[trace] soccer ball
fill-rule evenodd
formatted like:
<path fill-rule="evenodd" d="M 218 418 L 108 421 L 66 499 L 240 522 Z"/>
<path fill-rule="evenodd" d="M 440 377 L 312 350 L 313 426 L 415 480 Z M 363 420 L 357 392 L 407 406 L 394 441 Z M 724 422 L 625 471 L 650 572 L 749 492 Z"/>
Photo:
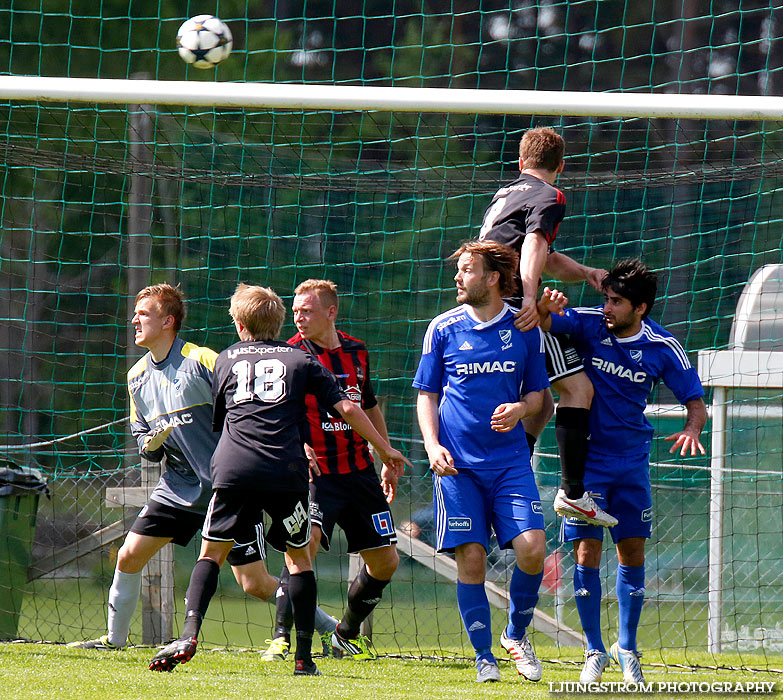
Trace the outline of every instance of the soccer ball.
<path fill-rule="evenodd" d="M 226 24 L 215 16 L 204 14 L 193 17 L 182 24 L 178 31 L 176 40 L 178 52 L 183 60 L 197 68 L 204 69 L 213 68 L 229 56 L 233 45 L 233 38 L 230 30 Z"/>

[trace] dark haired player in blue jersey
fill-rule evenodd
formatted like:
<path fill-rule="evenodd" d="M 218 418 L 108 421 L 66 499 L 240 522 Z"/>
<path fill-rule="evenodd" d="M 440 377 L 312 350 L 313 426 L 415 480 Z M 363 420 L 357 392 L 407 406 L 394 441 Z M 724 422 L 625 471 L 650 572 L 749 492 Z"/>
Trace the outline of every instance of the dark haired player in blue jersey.
<path fill-rule="evenodd" d="M 585 266 L 552 248 L 565 212 L 565 196 L 554 184 L 563 170 L 565 145 L 563 138 L 551 128 L 540 127 L 526 131 L 519 144 L 520 178 L 497 191 L 485 214 L 479 239 L 497 241 L 511 246 L 520 256 L 515 288 L 506 300 L 517 309 L 517 326 L 527 331 L 539 324 L 536 304 L 543 271 L 559 280 L 569 282 L 585 280 L 598 290 L 606 270 Z M 561 485 L 554 501 L 554 510 L 560 514 L 577 517 L 591 523 L 611 527 L 617 521 L 598 507 L 584 487 L 583 478 L 589 442 L 589 414 L 593 390 L 578 354 L 564 335 L 544 333 L 548 377 L 559 398 L 556 419 L 556 436 L 561 464 Z M 542 411 L 523 421 L 530 450 L 553 414 L 552 392 L 546 391 Z"/>
<path fill-rule="evenodd" d="M 286 311 L 278 295 L 269 288 L 241 285 L 231 298 L 230 312 L 240 341 L 220 353 L 216 359 L 212 392 L 214 407 L 213 430 L 222 432 L 211 461 L 212 495 L 204 524 L 202 552 L 194 567 L 186 595 L 186 612 L 182 636 L 157 653 L 150 662 L 150 670 L 169 671 L 192 658 L 197 649 L 197 636 L 210 601 L 216 590 L 220 569 L 238 537 L 261 521 L 265 512 L 271 521 L 266 536 L 267 543 L 284 553 L 290 574 L 289 588 L 296 628 L 295 675 L 320 675 L 311 657 L 317 590 L 308 547 L 311 525 L 308 510 L 308 460 L 304 452 L 301 429 L 306 417 L 305 396 L 313 393 L 324 406 L 329 406 L 373 445 L 384 463 L 399 471 L 408 461 L 380 436 L 363 410 L 349 399 L 334 376 L 307 353 L 277 340 Z"/>
<path fill-rule="evenodd" d="M 518 673 L 532 681 L 540 681 L 543 671 L 526 633 L 537 603 L 545 552 L 544 520 L 521 420 L 540 411 L 544 392 L 548 387 L 540 329 L 523 332 L 514 327 L 514 311 L 501 298 L 513 290 L 518 257 L 510 247 L 491 241 L 471 241 L 462 245 L 451 257 L 457 259 L 456 287 L 459 306 L 436 317 L 429 325 L 424 338 L 421 359 L 413 384 L 419 391 L 417 402 L 418 419 L 432 473 L 438 551 L 454 551 L 458 569 L 457 596 L 461 617 L 476 654 L 477 682 L 501 680 L 492 648 L 490 608 L 484 587 L 491 530 L 502 549 L 513 549 L 517 562 L 511 578 L 509 620 L 500 637 L 501 646 L 513 657 Z"/>
<path fill-rule="evenodd" d="M 668 331 L 647 317 L 655 301 L 657 285 L 656 274 L 636 259 L 619 262 L 602 281 L 605 297 L 604 307 L 567 309 L 562 316 L 550 313 L 566 302 L 561 293 L 547 289 L 538 305 L 543 328 L 570 334 L 596 390 L 591 411 L 591 438 L 584 483 L 597 502 L 620 522 L 610 531 L 616 547 L 619 562 L 616 585 L 619 613 L 619 638 L 609 652 L 621 666 L 626 682 L 644 682 L 635 640 L 644 597 L 645 540 L 651 536 L 652 508 L 649 462 L 653 429 L 643 413 L 650 393 L 657 382 L 663 381 L 686 408 L 687 418 L 682 430 L 664 439 L 675 442 L 670 451 L 693 455 L 705 453 L 698 437 L 707 419 L 702 385 L 682 346 Z M 603 529 L 572 518 L 563 521 L 563 540 L 573 542 L 576 561 L 574 584 L 576 603 L 588 646 L 580 682 L 599 682 L 609 660 L 602 640 L 600 618 L 601 586 L 599 575 Z"/>

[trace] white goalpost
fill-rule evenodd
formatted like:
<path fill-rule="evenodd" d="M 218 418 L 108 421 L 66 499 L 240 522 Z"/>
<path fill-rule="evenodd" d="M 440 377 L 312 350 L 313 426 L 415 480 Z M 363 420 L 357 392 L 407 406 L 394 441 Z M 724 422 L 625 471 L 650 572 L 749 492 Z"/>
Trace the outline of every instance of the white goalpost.
<path fill-rule="evenodd" d="M 722 649 L 721 633 L 723 617 L 723 592 L 725 512 L 724 481 L 727 470 L 727 445 L 726 436 L 730 426 L 732 389 L 783 389 L 783 317 L 779 314 L 783 306 L 783 265 L 765 265 L 754 273 L 741 295 L 733 324 L 730 349 L 724 350 L 701 350 L 698 357 L 698 371 L 704 385 L 713 387 L 711 411 L 712 422 L 709 537 L 708 648 L 711 653 L 720 653 Z"/>
<path fill-rule="evenodd" d="M 116 104 L 147 104 L 290 109 L 368 110 L 410 112 L 441 112 L 471 114 L 545 115 L 746 120 L 783 120 L 783 96 L 754 96 L 571 92 L 356 86 L 304 85 L 289 84 L 168 81 L 41 77 L 37 76 L 0 76 L 0 100 L 68 101 Z"/>

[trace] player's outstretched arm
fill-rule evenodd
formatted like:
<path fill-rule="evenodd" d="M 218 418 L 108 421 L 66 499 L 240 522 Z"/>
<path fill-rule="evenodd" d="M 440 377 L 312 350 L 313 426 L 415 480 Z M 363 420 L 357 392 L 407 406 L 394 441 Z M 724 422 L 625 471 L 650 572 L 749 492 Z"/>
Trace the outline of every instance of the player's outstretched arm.
<path fill-rule="evenodd" d="M 381 437 L 387 442 L 391 444 L 389 437 L 385 419 L 379 405 L 376 405 L 371 408 L 364 410 L 373 425 Z M 395 475 L 398 477 L 404 476 L 404 469 Z"/>
<path fill-rule="evenodd" d="M 368 416 L 362 408 L 348 399 L 343 399 L 335 404 L 334 407 L 348 424 L 372 445 L 384 464 L 398 473 L 403 473 L 405 465 L 412 466 L 408 459 L 395 449 L 380 435 Z"/>
<path fill-rule="evenodd" d="M 388 503 L 392 503 L 396 495 L 399 477 L 404 476 L 404 469 L 398 472 L 384 463 L 381 469 L 381 486 Z M 383 439 L 390 443 L 388 432 L 384 417 L 379 405 L 364 410 L 375 428 Z"/>
<path fill-rule="evenodd" d="M 527 417 L 537 413 L 542 409 L 544 392 L 543 391 L 530 392 L 523 397 L 517 402 L 500 404 L 495 410 L 491 418 L 491 429 L 499 432 L 507 432 L 513 429 L 522 420 Z"/>
<path fill-rule="evenodd" d="M 683 430 L 665 437 L 665 440 L 675 442 L 670 449 L 670 453 L 675 453 L 678 449 L 680 456 L 696 456 L 697 450 L 702 456 L 706 452 L 698 437 L 707 421 L 707 410 L 702 398 L 698 398 L 685 403 L 687 413 L 686 422 Z"/>
<path fill-rule="evenodd" d="M 585 281 L 598 291 L 602 291 L 601 285 L 604 278 L 607 274 L 607 270 L 600 268 L 596 268 L 584 265 L 561 253 L 554 251 L 548 255 L 546 262 L 545 270 L 548 274 L 558 280 L 566 282 L 574 282 Z"/>
<path fill-rule="evenodd" d="M 388 430 L 385 421 L 385 419 L 379 405 L 376 405 L 371 408 L 364 410 L 368 417 L 382 438 L 389 442 Z"/>
<path fill-rule="evenodd" d="M 381 486 L 386 498 L 387 503 L 392 503 L 396 495 L 398 483 L 398 476 L 395 470 L 383 463 L 381 470 Z"/>
<path fill-rule="evenodd" d="M 311 445 L 304 443 L 303 447 L 304 447 L 305 454 L 308 460 L 308 464 L 311 475 L 310 476 L 310 481 L 312 481 L 312 475 L 320 476 L 321 472 L 316 453 L 314 449 Z"/>
<path fill-rule="evenodd" d="M 568 298 L 561 292 L 555 289 L 551 289 L 545 286 L 541 298 L 537 301 L 538 312 L 541 322 L 541 326 L 542 330 L 547 331 L 551 328 L 551 314 L 564 315 L 564 310 L 568 302 Z"/>
<path fill-rule="evenodd" d="M 458 473 L 454 465 L 454 461 L 449 451 L 439 443 L 439 426 L 438 405 L 439 395 L 434 393 L 420 390 L 417 399 L 417 415 L 420 428 L 431 469 L 434 473 L 441 476 L 448 475 L 453 475 Z"/>
<path fill-rule="evenodd" d="M 539 325 L 539 320 L 536 305 L 536 300 L 538 296 L 538 285 L 545 266 L 548 254 L 548 243 L 543 233 L 537 232 L 528 235 L 524 238 L 520 253 L 519 272 L 523 290 L 523 301 L 519 311 L 515 315 L 515 326 L 524 331 L 532 329 Z"/>

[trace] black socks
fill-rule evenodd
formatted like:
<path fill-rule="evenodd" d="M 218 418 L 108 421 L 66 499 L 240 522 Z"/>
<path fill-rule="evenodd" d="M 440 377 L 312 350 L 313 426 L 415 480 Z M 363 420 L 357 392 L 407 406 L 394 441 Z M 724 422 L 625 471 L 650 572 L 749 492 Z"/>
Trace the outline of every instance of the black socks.
<path fill-rule="evenodd" d="M 560 456 L 561 468 L 561 487 L 566 493 L 567 497 L 573 499 L 581 497 L 584 493 L 584 474 L 590 434 L 589 423 L 589 409 L 569 407 L 558 407 L 556 415 L 556 437 Z"/>
<path fill-rule="evenodd" d="M 296 641 L 295 660 L 311 661 L 311 649 L 314 626 L 315 611 L 317 602 L 317 588 L 315 576 L 313 570 L 296 574 L 290 574 L 289 583 L 289 594 L 293 610 L 294 625 L 296 629 Z"/>
<path fill-rule="evenodd" d="M 284 566 L 280 575 L 280 581 L 278 594 L 275 601 L 276 610 L 274 638 L 284 637 L 286 641 L 290 642 L 290 631 L 294 625 L 294 618 L 289 589 L 290 577 L 290 573 L 286 565 Z"/>
<path fill-rule="evenodd" d="M 207 610 L 209 603 L 217 588 L 220 567 L 214 561 L 207 559 L 201 559 L 194 565 L 186 595 L 186 617 L 183 627 L 183 638 L 194 638 L 198 636 L 202 622 Z"/>
<path fill-rule="evenodd" d="M 342 620 L 337 627 L 338 634 L 345 639 L 357 638 L 361 624 L 369 615 L 381 600 L 383 589 L 388 585 L 389 581 L 381 581 L 370 576 L 364 565 L 349 588 L 347 609 Z"/>

